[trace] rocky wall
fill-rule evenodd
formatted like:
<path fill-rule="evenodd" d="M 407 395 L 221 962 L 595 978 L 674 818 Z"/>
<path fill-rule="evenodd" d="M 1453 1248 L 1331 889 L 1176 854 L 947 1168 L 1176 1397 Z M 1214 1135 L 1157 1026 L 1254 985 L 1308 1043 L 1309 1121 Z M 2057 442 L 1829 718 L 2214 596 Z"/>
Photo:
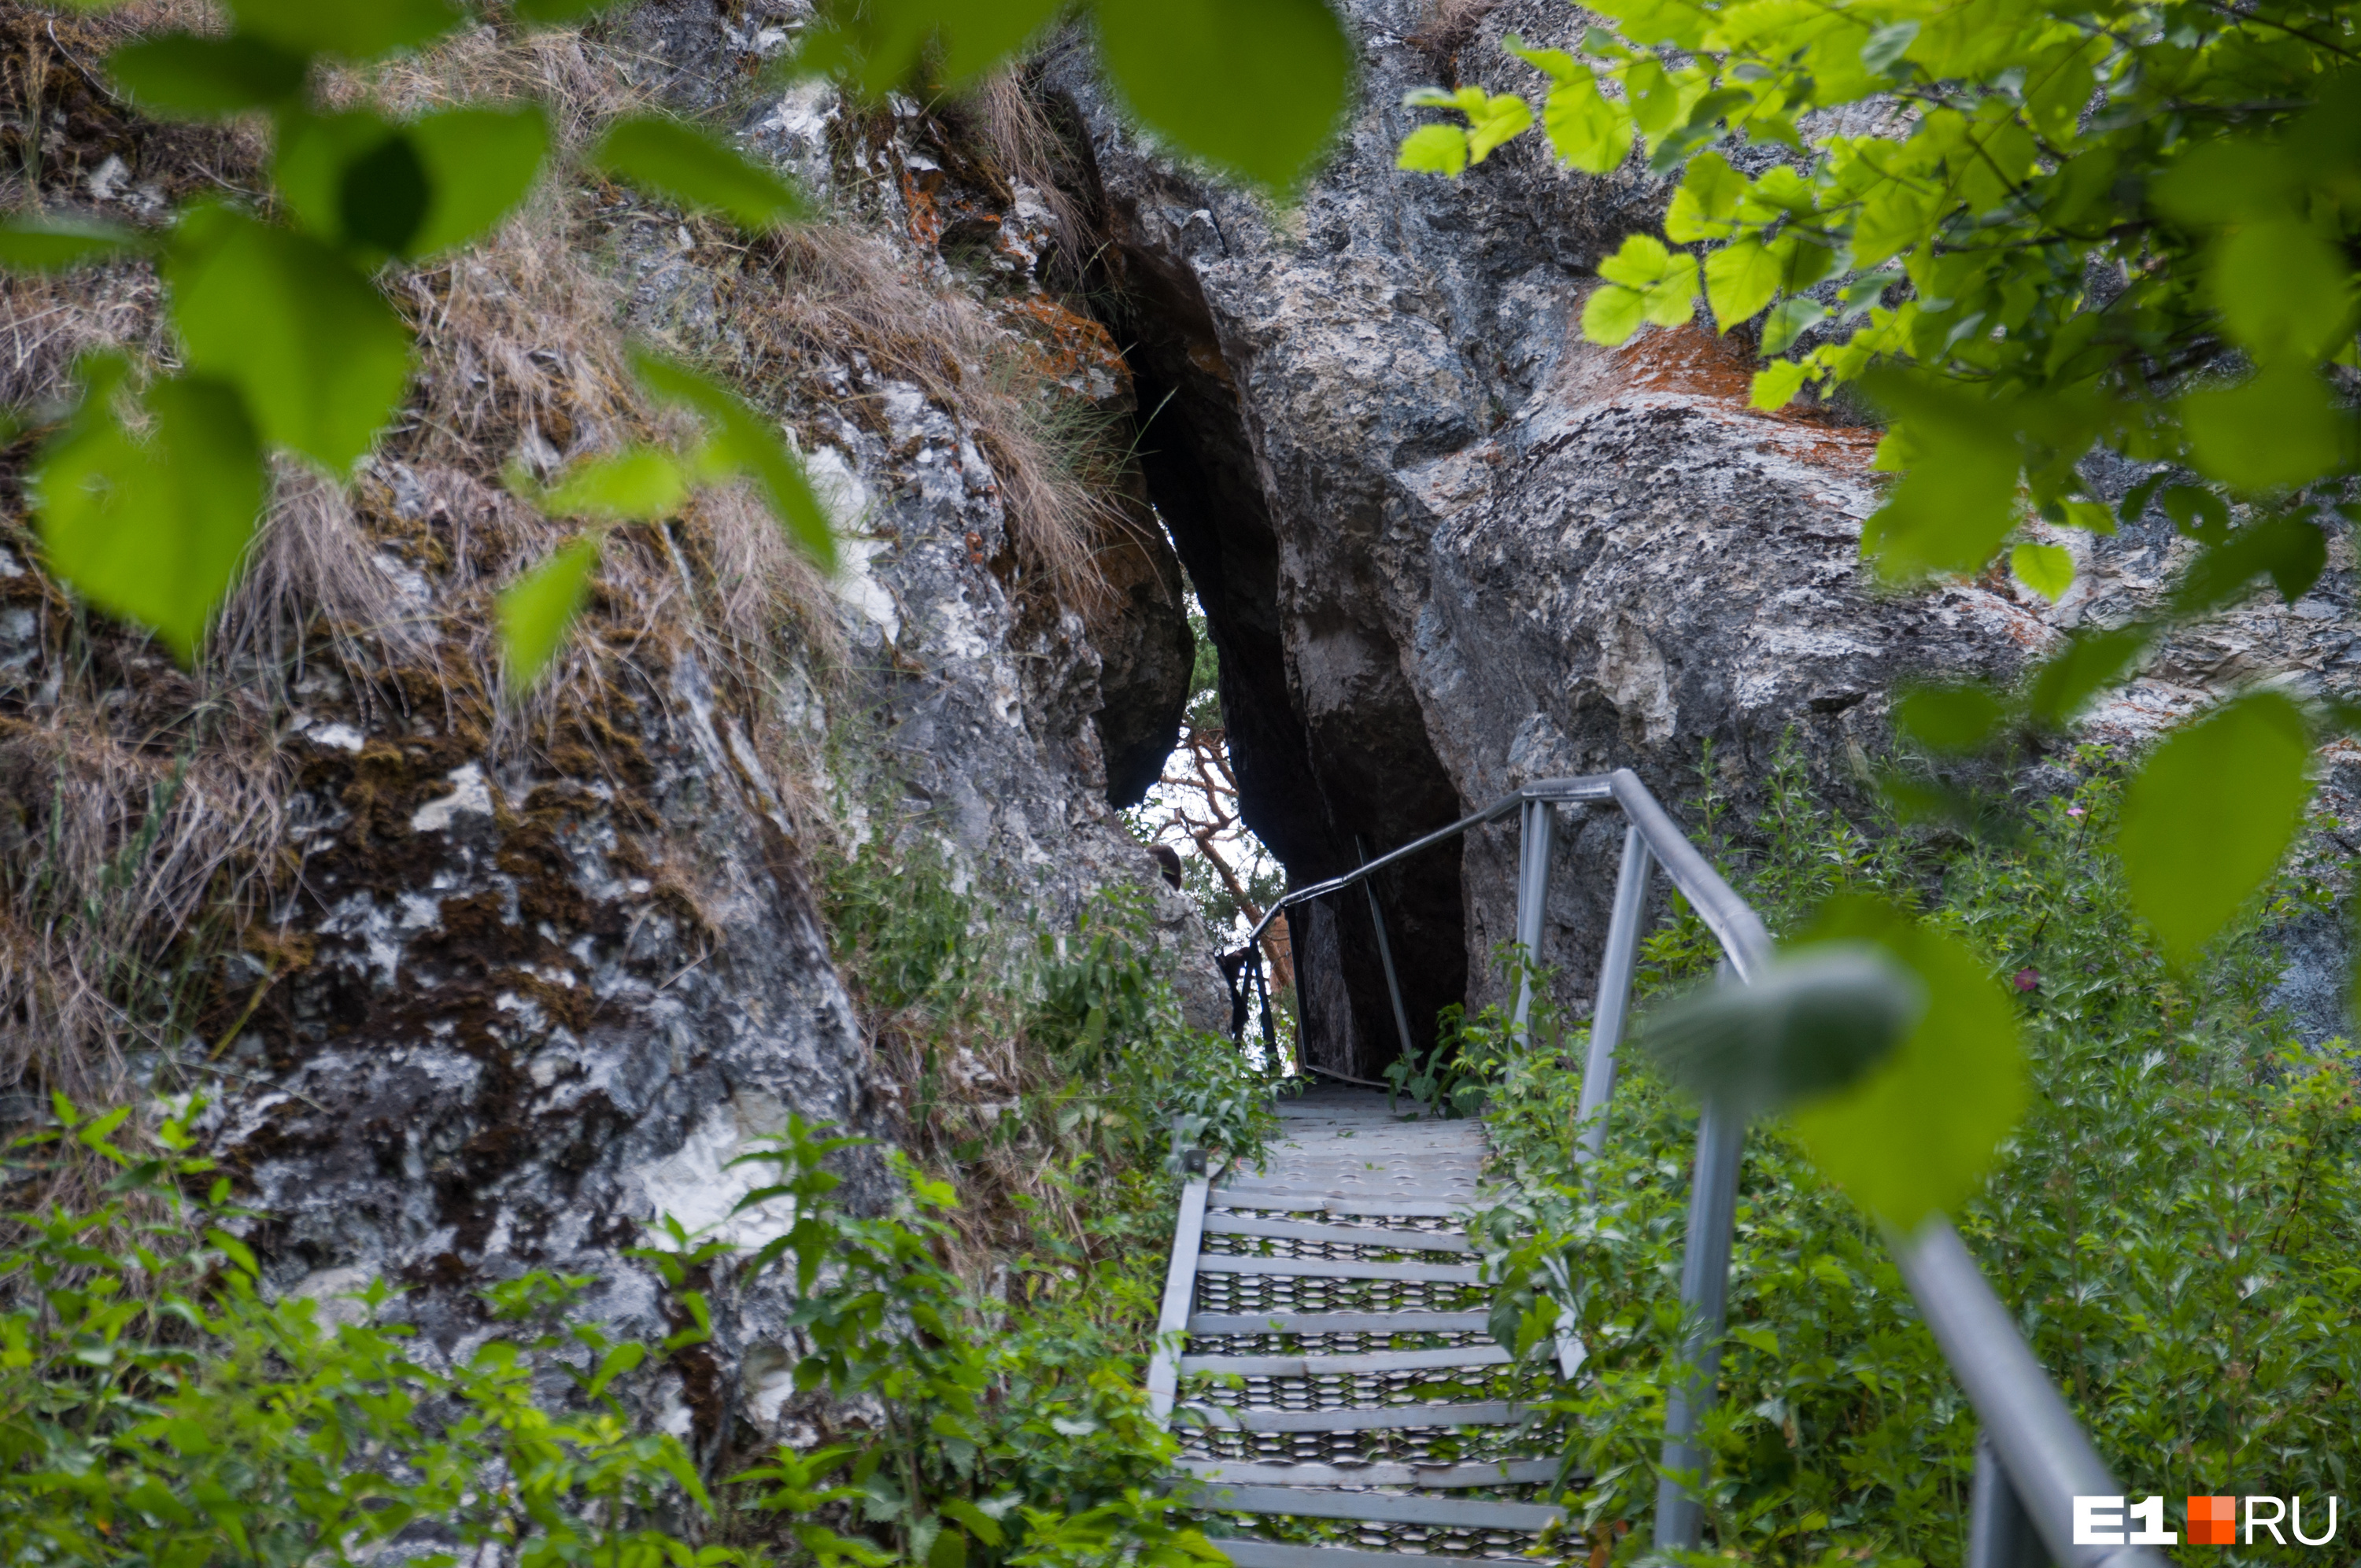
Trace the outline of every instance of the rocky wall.
<path fill-rule="evenodd" d="M 1303 885 L 1537 778 L 1631 766 L 1675 810 L 1697 795 L 1706 754 L 1742 821 L 1774 750 L 1792 736 L 1834 797 L 1856 803 L 1896 684 L 1912 677 L 2006 676 L 2081 618 L 2122 619 L 2188 546 L 2159 522 L 2107 541 L 2076 537 L 2087 585 L 2051 607 L 1996 576 L 1909 595 L 1877 591 L 1857 561 L 1861 520 L 1879 504 L 1871 432 L 1806 404 L 1767 415 L 1746 407 L 1752 347 L 1700 326 L 1646 332 L 1619 350 L 1586 344 L 1577 323 L 1597 260 L 1655 216 L 1665 192 L 1637 165 L 1598 179 L 1555 167 L 1537 136 L 1509 145 L 1455 181 L 1395 170 L 1398 141 L 1422 116 L 1401 95 L 1434 82 L 1537 93 L 1542 79 L 1499 47 L 1513 32 L 1542 48 L 1572 44 L 1584 19 L 1556 0 L 1435 8 L 1422 0 L 1352 0 L 1342 7 L 1358 41 L 1359 105 L 1330 160 L 1291 206 L 1229 191 L 1159 156 L 1128 133 L 1075 52 L 1055 56 L 1049 75 L 1084 160 L 1080 191 L 1099 229 L 1104 293 L 1151 406 L 1149 483 L 1202 595 L 1224 663 L 1224 695 L 1248 820 Z M 1513 926 L 1514 825 L 1482 831 L 1383 881 L 1380 894 L 1422 1045 L 1444 1002 L 1499 998 L 1493 952 Z M 2215 663 L 2176 643 L 2144 681 L 2094 718 L 2092 733 L 2132 740 L 2232 680 L 2351 662 L 2351 552 L 2338 540 L 2330 577 L 2293 611 L 2257 604 L 2214 630 Z M 1368 1077 L 1398 1049 L 1364 909 L 1343 900 L 1301 922 L 1307 1051 L 1314 1063 Z M 1565 811 L 1544 944 L 1576 1014 L 1587 1012 L 1620 830 L 1604 811 Z"/>
<path fill-rule="evenodd" d="M 830 955 L 813 882 L 817 858 L 883 835 L 940 847 L 1000 938 L 1024 947 L 1109 889 L 1140 893 L 1193 1018 L 1226 1017 L 1205 931 L 1114 814 L 1172 746 L 1193 656 L 1178 564 L 1121 453 L 1135 389 L 1107 331 L 1044 282 L 1057 214 L 973 151 L 968 131 L 906 105 L 852 113 L 824 90 L 778 87 L 761 74 L 803 9 L 647 4 L 587 46 L 544 42 L 534 59 L 713 117 L 806 180 L 829 217 L 770 249 L 595 190 L 561 238 L 598 314 L 538 294 L 533 256 L 460 259 L 403 300 L 430 299 L 422 405 L 367 466 L 349 501 L 280 515 L 274 538 L 333 555 L 344 598 L 320 603 L 296 573 L 292 666 L 241 643 L 189 680 L 127 632 L 90 625 L 27 561 L 18 445 L 10 451 L 11 551 L 0 551 L 0 729 L 14 844 L 38 839 L 47 777 L 16 756 L 81 726 L 114 748 L 210 747 L 206 692 L 228 689 L 283 826 L 247 849 L 279 869 L 203 1006 L 131 1069 L 212 1092 L 211 1137 L 269 1219 L 254 1237 L 273 1287 L 335 1299 L 379 1275 L 404 1287 L 429 1343 L 456 1354 L 489 1329 L 476 1292 L 529 1268 L 594 1277 L 585 1308 L 627 1336 L 677 1327 L 651 1275 L 619 1255 L 662 1216 L 746 1238 L 769 1216 L 730 1217 L 763 1172 L 730 1165 L 795 1114 L 893 1142 L 905 1108 Z M 612 384 L 624 336 L 653 341 L 734 373 L 791 433 L 841 531 L 844 571 L 825 586 L 780 565 L 767 517 L 722 497 L 672 522 L 615 534 L 578 642 L 545 691 L 528 699 L 500 687 L 488 629 L 491 594 L 562 535 L 499 485 L 511 462 L 542 469 L 630 433 L 628 406 L 568 400 Z M 789 1386 L 777 1299 L 717 1284 L 716 1338 L 673 1358 L 663 1420 L 704 1452 L 775 1420 Z M 68 166 L 52 170 L 52 203 L 113 212 L 119 200 Z M 130 304 L 88 331 L 153 334 L 155 291 L 131 279 Z M 437 397 L 482 386 L 487 434 L 453 430 Z M 875 1150 L 850 1157 L 850 1201 L 873 1204 L 886 1190 Z M 11 323 L 91 301 L 14 294 Z M 479 307 L 502 322 L 497 342 L 453 323 Z M 898 309 L 918 344 L 886 353 Z"/>

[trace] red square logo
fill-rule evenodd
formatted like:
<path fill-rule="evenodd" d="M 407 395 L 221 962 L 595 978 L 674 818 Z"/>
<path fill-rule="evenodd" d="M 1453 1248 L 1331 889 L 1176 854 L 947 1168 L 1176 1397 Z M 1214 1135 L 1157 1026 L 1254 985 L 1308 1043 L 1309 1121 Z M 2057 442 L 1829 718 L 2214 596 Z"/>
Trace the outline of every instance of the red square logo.
<path fill-rule="evenodd" d="M 2232 1497 L 2188 1497 L 2188 1543 L 2194 1545 L 2235 1545 L 2235 1498 Z"/>

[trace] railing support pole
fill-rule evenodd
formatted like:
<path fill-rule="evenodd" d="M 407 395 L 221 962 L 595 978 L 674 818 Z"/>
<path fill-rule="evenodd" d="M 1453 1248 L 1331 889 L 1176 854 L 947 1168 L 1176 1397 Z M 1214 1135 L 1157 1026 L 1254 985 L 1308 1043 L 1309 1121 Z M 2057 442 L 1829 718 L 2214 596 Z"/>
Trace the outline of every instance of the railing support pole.
<path fill-rule="evenodd" d="M 1598 983 L 1579 1103 L 1577 1160 L 1586 1165 L 1600 1154 L 1606 1132 L 1605 1108 L 1612 1094 L 1617 1076 L 1617 1053 L 1626 1022 L 1638 947 L 1644 921 L 1653 862 L 1642 832 L 1636 826 L 1627 828 L 1612 913 Z"/>
<path fill-rule="evenodd" d="M 2048 1568 L 2050 1560 L 2032 1519 L 1998 1458 L 1988 1434 L 1979 1434 L 1970 1511 L 1969 1537 L 1964 1568 Z"/>
<path fill-rule="evenodd" d="M 1555 817 L 1554 803 L 1546 800 L 1525 800 L 1521 809 L 1515 939 L 1525 959 L 1511 1022 L 1520 1037 L 1524 1034 L 1531 1010 L 1532 978 L 1540 964 Z"/>
<path fill-rule="evenodd" d="M 1415 1055 L 1411 1030 L 1392 955 L 1385 920 L 1378 899 L 1373 877 L 1363 880 L 1392 1012 L 1397 1027 L 1401 1057 L 1405 1063 L 1414 1062 Z M 1356 834 L 1356 853 L 1363 863 L 1367 863 L 1367 842 Z"/>
<path fill-rule="evenodd" d="M 1673 1474 L 1692 1474 L 1702 1486 L 1708 1459 L 1694 1437 L 1714 1398 L 1724 1325 L 1737 1186 L 1744 1134 L 1743 1121 L 1708 1104 L 1700 1118 L 1683 1263 L 1681 1298 L 1690 1326 L 1683 1345 L 1683 1359 L 1694 1368 L 1691 1376 L 1669 1394 L 1662 1469 L 1656 1508 L 1654 1543 L 1660 1549 L 1697 1550 L 1701 1541 L 1703 1510 L 1700 1495 L 1673 1479 Z"/>

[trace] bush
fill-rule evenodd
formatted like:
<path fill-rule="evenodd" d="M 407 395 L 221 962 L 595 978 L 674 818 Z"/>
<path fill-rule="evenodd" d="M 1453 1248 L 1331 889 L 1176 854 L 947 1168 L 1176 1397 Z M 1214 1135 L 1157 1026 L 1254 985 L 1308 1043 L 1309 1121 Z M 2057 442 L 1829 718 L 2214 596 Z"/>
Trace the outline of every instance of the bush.
<path fill-rule="evenodd" d="M 1932 846 L 1863 835 L 1813 805 L 1792 762 L 1778 773 L 1756 855 L 1723 854 L 1725 867 L 1778 931 L 1837 892 L 1876 891 L 1974 945 L 2018 998 L 2035 1085 L 2034 1105 L 1982 1195 L 1956 1218 L 1962 1234 L 2119 1478 L 2134 1494 L 2334 1493 L 2361 1464 L 2361 1441 L 2338 1411 L 2361 1368 L 2350 1323 L 2361 1278 L 2361 1119 L 2344 1042 L 2309 1051 L 2267 1002 L 2277 964 L 2263 930 L 2325 896 L 2295 878 L 2194 978 L 2169 973 L 2129 913 L 2108 843 L 2119 785 L 2097 767 L 2073 795 L 2040 806 L 2015 843 Z M 1714 1456 L 1708 1528 L 1722 1552 L 1769 1563 L 1957 1563 L 1963 1557 L 1975 1420 L 1872 1228 L 1773 1123 L 1752 1133 L 1741 1180 L 1720 1392 L 1706 1432 Z M 1644 1549 L 1666 1393 L 1679 1376 L 1678 1272 L 1695 1133 L 1692 1111 L 1635 1057 L 1613 1101 L 1606 1156 L 1578 1182 L 1571 1146 L 1580 1075 L 1559 1068 L 1560 1030 L 1545 1012 L 1526 1044 L 1493 1013 L 1464 1025 L 1452 1042 L 1455 1071 L 1486 1079 L 1491 1133 L 1530 1196 L 1482 1217 L 1504 1328 L 1542 1357 L 1561 1304 L 1574 1312 L 1587 1358 L 1581 1376 L 1555 1406 L 1586 1526 L 1627 1534 L 1619 1559 Z M 1657 994 L 1708 972 L 1713 951 L 1700 922 L 1677 910 L 1645 946 L 1642 992 Z M 2266 1541 L 2224 1561 L 2294 1559 Z"/>
<path fill-rule="evenodd" d="M 780 1446 L 736 1475 L 708 1475 L 647 1414 L 664 1358 L 705 1340 L 710 1314 L 695 1285 L 730 1251 L 668 1223 L 633 1256 L 662 1277 L 686 1327 L 659 1344 L 616 1341 L 582 1310 L 590 1278 L 530 1274 L 483 1293 L 490 1336 L 456 1358 L 416 1341 L 384 1282 L 345 1302 L 269 1296 L 240 1234 L 252 1219 L 192 1143 L 190 1107 L 142 1137 L 125 1109 L 91 1118 L 60 1100 L 57 1125 L 8 1147 L 5 1169 L 16 1190 L 58 1195 L 0 1228 L 0 1559 L 15 1564 L 339 1563 L 390 1549 L 409 1562 L 708 1568 L 788 1560 L 861 1568 L 1052 1568 L 1126 1559 L 1154 1568 L 1210 1557 L 1211 1550 L 1152 1486 L 1173 1452 L 1138 1388 L 1155 1321 L 1180 1149 L 1205 1141 L 1251 1156 L 1272 1123 L 1265 1092 L 1229 1042 L 1190 1032 L 1153 960 L 1137 900 L 1103 898 L 1071 934 L 1005 942 L 937 857 L 873 849 L 832 870 L 830 908 L 873 1023 L 910 1062 L 936 1063 L 994 1036 L 1011 1043 L 1015 1106 L 979 1130 L 920 1098 L 914 1145 L 953 1164 L 1003 1219 L 979 1256 L 951 1185 L 895 1154 L 901 1197 L 882 1214 L 847 1213 L 826 1161 L 851 1143 L 795 1121 L 772 1150 L 780 1179 L 748 1201 L 794 1197 L 792 1228 L 742 1265 L 749 1277 L 792 1265 L 800 1385 L 883 1419 L 808 1453 Z M 994 1170 L 1022 1166 L 1022 1189 L 994 1184 Z"/>

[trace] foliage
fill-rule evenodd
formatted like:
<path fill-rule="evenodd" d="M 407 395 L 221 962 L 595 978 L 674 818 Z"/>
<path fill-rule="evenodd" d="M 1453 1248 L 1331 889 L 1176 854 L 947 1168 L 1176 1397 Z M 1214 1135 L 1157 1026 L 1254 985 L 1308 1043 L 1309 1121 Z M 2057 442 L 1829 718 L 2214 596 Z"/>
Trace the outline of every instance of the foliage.
<path fill-rule="evenodd" d="M 1510 47 L 1546 79 L 1540 125 L 1561 159 L 1601 175 L 1636 156 L 1676 182 L 1658 236 L 1636 233 L 1599 266 L 1585 331 L 1602 344 L 1692 319 L 1699 291 L 1722 332 L 1745 324 L 1770 360 L 1752 384 L 1755 407 L 1776 410 L 1806 387 L 1857 382 L 1893 421 L 1878 465 L 1902 476 L 1863 530 L 1862 549 L 1890 582 L 1977 573 L 2004 550 L 2026 587 L 2055 599 L 2071 584 L 2071 552 L 2031 537 L 2044 526 L 2106 532 L 2158 505 L 2201 547 L 2156 616 L 2073 638 L 2015 694 L 1968 688 L 1929 693 L 1897 714 L 1905 728 L 1941 751 L 2004 751 L 2016 732 L 2061 727 L 2174 625 L 2221 610 L 2265 576 L 2291 603 L 2323 570 L 2325 522 L 2361 465 L 2349 403 L 2356 358 L 2354 241 L 2361 233 L 2361 15 L 2326 0 L 2268 0 L 2235 6 L 2175 0 L 1993 0 L 1962 7 L 1923 0 L 1849 0 L 1804 11 L 1777 0 L 1606 0 L 1576 51 Z M 2122 848 L 2133 905 L 2184 969 L 2261 888 L 2291 843 L 2314 744 L 2353 723 L 2347 707 L 2254 692 L 2161 746 L 2127 807 Z M 1402 166 L 1455 174 L 1536 118 L 1521 98 L 1467 90 L 1412 94 L 1464 120 L 1420 127 L 1401 146 Z M 2143 465 L 2145 476 L 2113 505 L 2086 460 L 2105 450 Z M 1958 796 L 1915 787 L 1896 797 L 1916 809 L 1959 815 Z"/>
<path fill-rule="evenodd" d="M 2091 753 L 2079 788 L 2036 809 L 2029 833 L 2014 844 L 1872 839 L 1812 804 L 1792 756 L 1777 774 L 1757 854 L 1726 867 L 1776 931 L 1793 931 L 1831 900 L 1871 894 L 1914 911 L 1924 928 L 1973 954 L 1983 977 L 2003 976 L 2028 1049 L 2030 1111 L 1983 1190 L 1957 1211 L 1958 1225 L 2115 1473 L 2134 1493 L 2257 1491 L 2319 1496 L 2343 1488 L 2361 1457 L 2338 1405 L 2359 1367 L 2347 1325 L 2361 1269 L 2361 1110 L 2344 1042 L 2307 1051 L 2268 1003 L 2277 956 L 2252 919 L 2194 975 L 2178 973 L 2143 939 L 2117 863 L 2103 848 L 2122 806 L 2123 784 Z M 1963 1557 L 1974 1420 L 1869 1221 L 1816 1172 L 1795 1126 L 1772 1121 L 1751 1135 L 1741 1178 L 1719 1398 L 1708 1420 L 1709 1528 L 1720 1552 L 1770 1563 L 1956 1563 Z M 1653 1509 L 1666 1393 L 1685 1378 L 1677 1289 L 1694 1134 L 1692 1103 L 1639 1059 L 1625 1068 L 1600 1160 L 1578 1171 L 1573 1146 L 1579 1082 L 1544 1005 L 1528 1041 L 1493 1012 L 1461 1027 L 1458 1068 L 1486 1080 L 1488 1130 L 1528 1196 L 1479 1217 L 1499 1333 L 1532 1359 L 1549 1356 L 1561 1306 L 1572 1310 L 1587 1355 L 1580 1376 L 1556 1404 L 1586 1530 L 1644 1523 Z M 1643 947 L 1642 992 L 1658 994 L 1709 974 L 1719 948 L 1692 911 L 1675 908 Z M 2282 878 L 2266 911 L 2276 921 L 2321 906 L 2319 888 Z M 2268 1544 L 2233 1554 L 2237 1563 L 2296 1559 Z M 1642 1527 L 1615 1549 L 1620 1561 L 1642 1551 Z"/>
<path fill-rule="evenodd" d="M 330 1302 L 271 1290 L 243 1240 L 258 1221 L 194 1147 L 190 1107 L 136 1148 L 130 1110 L 88 1118 L 60 1100 L 56 1126 L 10 1147 L 7 1177 L 61 1196 L 0 1231 L 0 1547 L 12 1563 L 353 1563 L 390 1543 L 423 1563 L 478 1559 L 617 1568 L 751 1568 L 776 1548 L 827 1568 L 1005 1563 L 1055 1568 L 1122 1559 L 1170 1568 L 1210 1555 L 1150 1480 L 1168 1467 L 1170 1445 L 1137 1392 L 1156 1310 L 1180 1152 L 1206 1142 L 1252 1156 L 1271 1123 L 1265 1094 L 1227 1042 L 1189 1033 L 1155 967 L 1137 902 L 1105 900 L 1065 938 L 994 943 L 982 905 L 926 850 L 906 860 L 875 843 L 832 871 L 829 904 L 846 955 L 906 1029 L 955 1047 L 964 1027 L 1013 1023 L 1041 1068 L 1000 1125 L 1033 1177 L 1027 1191 L 992 1193 L 973 1148 L 940 1146 L 922 1123 L 913 1145 L 956 1159 L 976 1201 L 1015 1208 L 1021 1223 L 977 1268 L 949 1184 L 895 1156 L 883 1211 L 850 1212 L 828 1164 L 850 1144 L 795 1121 L 763 1160 L 780 1174 L 747 1203 L 793 1202 L 789 1227 L 746 1262 L 735 1288 L 775 1291 L 801 1343 L 800 1385 L 884 1411 L 882 1422 L 804 1453 L 782 1446 L 716 1479 L 653 1420 L 666 1360 L 708 1340 L 713 1312 L 699 1284 L 726 1268 L 732 1247 L 667 1223 L 630 1255 L 660 1277 L 677 1331 L 657 1343 L 619 1340 L 591 1315 L 593 1279 L 531 1273 L 482 1293 L 489 1332 L 449 1351 L 416 1339 L 388 1284 Z M 112 1177 L 103 1194 L 67 1200 L 93 1164 Z"/>
<path fill-rule="evenodd" d="M 14 1214 L 0 1256 L 0 1554 L 17 1564 L 197 1564 L 228 1560 L 279 1564 L 354 1562 L 397 1537 L 429 1564 L 490 1546 L 526 1568 L 566 1563 L 714 1567 L 748 1561 L 733 1549 L 684 1543 L 661 1521 L 709 1501 L 695 1465 L 676 1438 L 640 1428 L 618 1396 L 619 1381 L 657 1348 L 610 1338 L 566 1311 L 588 1280 L 532 1273 L 486 1294 L 494 1330 L 461 1361 L 445 1362 L 390 1316 L 395 1294 L 380 1280 L 346 1305 L 264 1291 L 254 1257 L 236 1234 L 253 1216 L 227 1202 L 227 1184 L 193 1148 L 186 1115 L 166 1119 L 152 1148 L 121 1146 L 127 1110 L 88 1118 L 60 1098 L 55 1128 L 17 1140 L 7 1152 L 12 1179 L 41 1179 L 93 1158 L 115 1172 L 99 1203 Z M 662 1350 L 702 1336 L 689 1329 Z"/>
<path fill-rule="evenodd" d="M 137 104 L 160 116 L 207 119 L 267 113 L 274 133 L 269 198 L 257 212 L 213 200 L 191 203 L 153 231 L 19 214 L 0 223 L 0 266 L 50 270 L 122 255 L 151 254 L 164 280 L 180 353 L 176 368 L 99 358 L 82 367 L 82 404 L 42 448 L 29 479 L 49 568 L 92 604 L 151 628 L 187 663 L 247 561 L 269 489 L 269 458 L 281 454 L 344 480 L 399 412 L 412 372 L 412 332 L 378 288 L 380 272 L 464 246 L 501 222 L 543 180 L 553 137 L 541 106 L 445 108 L 399 123 L 368 109 L 325 110 L 307 87 L 323 61 L 361 65 L 432 44 L 469 19 L 441 1 L 324 0 L 308 7 L 234 3 L 228 36 L 166 31 L 116 49 L 106 68 Z M 518 485 L 554 513 L 627 521 L 667 517 L 692 486 L 752 474 L 793 540 L 823 565 L 833 558 L 820 510 L 778 432 L 712 380 L 643 354 L 635 367 L 654 398 L 689 406 L 720 433 L 690 454 L 642 449 L 588 460 L 550 489 Z M 645 115 L 614 125 L 591 153 L 591 165 L 663 198 L 722 211 L 752 232 L 800 214 L 800 200 L 773 174 L 695 129 Z M 588 592 L 604 528 L 566 545 L 500 599 L 502 642 L 512 679 L 528 685 L 546 664 Z M 520 6 L 523 21 L 563 20 L 594 5 Z"/>
<path fill-rule="evenodd" d="M 829 0 L 821 7 L 821 23 L 794 62 L 796 70 L 829 73 L 873 97 L 898 86 L 925 91 L 960 88 L 1023 49 L 1071 11 L 1088 16 L 1098 38 L 1100 62 L 1125 104 L 1156 135 L 1225 172 L 1277 192 L 1299 182 L 1331 139 L 1347 104 L 1352 48 L 1324 0 L 1095 0 L 1078 7 L 1055 0 Z"/>
<path fill-rule="evenodd" d="M 741 1208 L 792 1196 L 796 1222 L 751 1260 L 752 1271 L 791 1267 L 799 1301 L 789 1320 L 811 1348 L 795 1370 L 798 1388 L 824 1387 L 840 1400 L 873 1395 L 884 1418 L 858 1444 L 783 1462 L 845 1470 L 844 1486 L 864 1523 L 883 1528 L 893 1550 L 884 1552 L 812 1525 L 800 1527 L 806 1547 L 862 1563 L 1057 1565 L 1102 1562 L 1126 1552 L 1145 1568 L 1170 1568 L 1218 1557 L 1154 1485 L 1171 1459 L 1172 1441 L 1149 1414 L 1125 1338 L 1077 1311 L 1047 1304 L 1015 1325 L 974 1299 L 940 1257 L 953 1235 L 943 1217 L 956 1203 L 951 1189 L 908 1169 L 909 1202 L 901 1212 L 862 1219 L 823 1201 L 837 1181 L 825 1158 L 857 1140 L 820 1136 L 797 1119 L 769 1150 L 744 1158 L 775 1165 L 780 1179 L 748 1195 Z M 758 1469 L 749 1478 L 779 1480 L 775 1473 Z"/>
<path fill-rule="evenodd" d="M 915 1080 L 912 1137 L 962 1168 L 1004 1162 L 1034 1181 L 1054 1178 L 1091 1188 L 1123 1182 L 1144 1167 L 1175 1172 L 1183 1151 L 1202 1146 L 1255 1158 L 1274 1125 L 1267 1086 L 1248 1072 L 1233 1042 L 1187 1027 L 1154 945 L 1152 914 L 1138 890 L 1115 886 L 1096 894 L 1069 933 L 1045 928 L 1016 939 L 991 921 L 987 907 L 937 838 L 914 832 L 902 839 L 874 837 L 827 866 L 823 892 L 836 948 L 883 1041 L 904 1053 L 899 1070 Z M 947 1093 L 948 1067 L 962 1049 L 998 1057 L 991 1065 L 1016 1099 L 1016 1114 L 994 1114 L 979 1132 Z"/>

